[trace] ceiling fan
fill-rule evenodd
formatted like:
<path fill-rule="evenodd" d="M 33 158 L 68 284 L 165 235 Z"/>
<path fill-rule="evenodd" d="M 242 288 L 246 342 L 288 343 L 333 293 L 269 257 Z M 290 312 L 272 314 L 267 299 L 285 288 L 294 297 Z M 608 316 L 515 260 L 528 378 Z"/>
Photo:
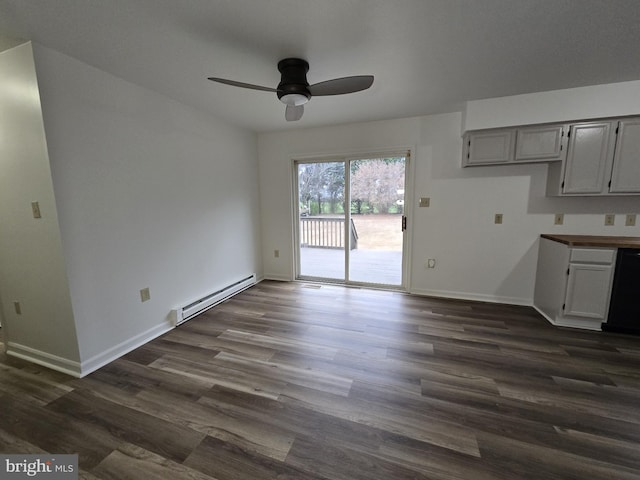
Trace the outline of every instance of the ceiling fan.
<path fill-rule="evenodd" d="M 352 76 L 333 79 L 310 85 L 305 77 L 310 67 L 308 62 L 302 59 L 294 58 L 287 58 L 278 62 L 277 68 L 281 74 L 281 80 L 276 88 L 267 87 L 214 77 L 209 77 L 207 79 L 220 83 L 239 87 L 276 93 L 279 100 L 286 105 L 285 116 L 286 121 L 298 121 L 304 113 L 304 105 L 314 96 L 322 96 L 339 95 L 356 92 L 368 89 L 373 83 L 374 78 L 372 75 Z"/>

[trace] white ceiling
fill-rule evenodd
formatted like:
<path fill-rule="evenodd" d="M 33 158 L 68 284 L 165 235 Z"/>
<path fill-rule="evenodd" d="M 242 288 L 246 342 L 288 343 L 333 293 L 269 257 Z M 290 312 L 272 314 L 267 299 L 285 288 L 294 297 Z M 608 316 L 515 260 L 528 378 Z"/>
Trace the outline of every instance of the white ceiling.
<path fill-rule="evenodd" d="M 120 0 L 0 0 L 0 36 L 32 40 L 117 76 L 155 91 L 257 132 L 430 114 L 459 110 L 465 101 L 531 92 L 640 79 L 640 0 Z M 310 84 L 341 76 L 373 74 L 376 80 L 370 90 L 345 96 L 314 98 L 307 106 L 302 121 L 285 123 L 283 106 L 272 93 L 240 89 L 207 81 L 207 75 L 275 87 L 279 80 L 277 61 L 290 56 L 305 58 L 311 66 L 308 76 Z M 13 45 L 0 39 L 0 48 Z"/>

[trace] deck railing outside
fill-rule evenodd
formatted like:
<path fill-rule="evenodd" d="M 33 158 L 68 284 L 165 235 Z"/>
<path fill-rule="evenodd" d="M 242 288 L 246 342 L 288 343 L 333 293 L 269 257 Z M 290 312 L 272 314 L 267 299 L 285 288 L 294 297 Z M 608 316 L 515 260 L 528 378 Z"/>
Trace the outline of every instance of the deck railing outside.
<path fill-rule="evenodd" d="M 300 247 L 306 247 L 340 249 L 344 249 L 345 227 L 345 221 L 344 217 L 300 217 Z M 358 235 L 352 218 L 351 220 L 350 239 L 350 249 L 353 250 L 357 248 Z"/>

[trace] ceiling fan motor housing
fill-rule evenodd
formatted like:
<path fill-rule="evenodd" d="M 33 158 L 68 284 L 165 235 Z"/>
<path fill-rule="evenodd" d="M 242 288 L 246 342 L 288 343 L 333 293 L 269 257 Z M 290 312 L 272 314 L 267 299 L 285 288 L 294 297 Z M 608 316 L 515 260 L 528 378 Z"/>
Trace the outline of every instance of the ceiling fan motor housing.
<path fill-rule="evenodd" d="M 307 61 L 297 58 L 286 58 L 278 62 L 277 67 L 281 74 L 281 80 L 276 89 L 217 77 L 208 77 L 209 80 L 228 85 L 260 91 L 275 92 L 279 100 L 286 105 L 285 115 L 286 121 L 297 121 L 303 116 L 304 106 L 313 96 L 323 96 L 340 95 L 357 92 L 368 89 L 372 84 L 374 79 L 373 75 L 364 75 L 336 78 L 311 85 L 307 81 L 306 75 L 309 69 L 309 65 Z"/>
<path fill-rule="evenodd" d="M 289 105 L 300 105 L 305 103 L 311 98 L 311 94 L 308 88 L 309 86 L 306 76 L 309 69 L 309 63 L 303 59 L 291 58 L 280 60 L 277 67 L 281 74 L 281 80 L 277 88 L 277 95 L 280 100 Z"/>

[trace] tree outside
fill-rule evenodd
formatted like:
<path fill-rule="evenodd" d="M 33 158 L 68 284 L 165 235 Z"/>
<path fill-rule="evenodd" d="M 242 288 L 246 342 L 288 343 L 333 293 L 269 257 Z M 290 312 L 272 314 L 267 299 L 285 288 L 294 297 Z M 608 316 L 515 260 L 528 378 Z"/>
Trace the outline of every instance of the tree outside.
<path fill-rule="evenodd" d="M 345 186 L 344 181 L 344 162 L 331 162 L 323 163 L 317 163 L 299 164 L 298 171 L 299 199 L 303 204 L 310 215 L 317 215 L 343 213 L 343 207 Z"/>
<path fill-rule="evenodd" d="M 405 157 L 391 157 L 387 158 L 361 159 L 349 162 L 350 172 L 350 186 L 352 222 L 356 229 L 359 249 L 388 250 L 402 250 L 402 240 L 401 217 L 404 205 Z M 326 217 L 344 216 L 345 184 L 345 162 L 298 163 L 299 210 L 306 229 L 314 227 L 317 235 L 323 237 L 328 225 L 318 221 Z M 314 219 L 319 220 L 312 224 Z"/>
<path fill-rule="evenodd" d="M 351 181 L 351 190 L 352 214 L 379 213 L 379 214 L 402 213 L 405 171 L 405 158 L 390 158 L 366 160 L 359 160 L 352 162 Z"/>
<path fill-rule="evenodd" d="M 357 160 L 351 162 L 351 210 L 353 214 L 369 214 L 373 213 L 386 214 L 402 213 L 402 205 L 405 171 L 405 160 L 402 156 L 393 158 Z M 316 163 L 300 164 L 298 169 L 299 199 L 310 215 L 338 214 L 344 214 L 343 204 L 345 192 L 344 173 L 344 162 L 318 162 Z"/>

